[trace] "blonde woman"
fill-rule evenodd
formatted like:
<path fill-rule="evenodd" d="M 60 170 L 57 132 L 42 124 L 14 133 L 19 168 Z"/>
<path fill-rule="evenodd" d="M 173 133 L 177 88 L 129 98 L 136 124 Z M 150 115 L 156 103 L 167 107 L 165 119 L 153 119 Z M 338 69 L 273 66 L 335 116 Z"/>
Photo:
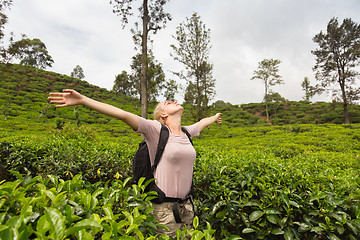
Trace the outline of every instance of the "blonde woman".
<path fill-rule="evenodd" d="M 160 223 L 165 225 L 170 229 L 168 231 L 162 228 L 157 229 L 158 234 L 166 234 L 176 238 L 176 229 L 191 228 L 193 217 L 194 219 L 194 210 L 191 197 L 189 195 L 192 185 L 193 167 L 196 156 L 196 152 L 187 136 L 181 129 L 181 123 L 182 115 L 184 110 L 182 106 L 176 102 L 168 101 L 159 103 L 154 112 L 154 120 L 148 120 L 131 113 L 110 105 L 89 98 L 71 89 L 66 89 L 59 93 L 50 93 L 49 101 L 58 105 L 55 107 L 62 107 L 78 105 L 83 105 L 106 115 L 120 119 L 132 128 L 135 132 L 142 133 L 148 145 L 151 163 L 153 164 L 160 134 L 161 124 L 165 125 L 169 130 L 169 138 L 163 153 L 161 160 L 154 173 L 156 186 L 163 191 L 168 201 L 158 204 L 153 204 L 154 208 L 153 215 Z M 184 127 L 192 137 L 198 137 L 203 129 L 215 122 L 221 123 L 221 112 L 215 115 L 201 120 L 193 125 Z"/>

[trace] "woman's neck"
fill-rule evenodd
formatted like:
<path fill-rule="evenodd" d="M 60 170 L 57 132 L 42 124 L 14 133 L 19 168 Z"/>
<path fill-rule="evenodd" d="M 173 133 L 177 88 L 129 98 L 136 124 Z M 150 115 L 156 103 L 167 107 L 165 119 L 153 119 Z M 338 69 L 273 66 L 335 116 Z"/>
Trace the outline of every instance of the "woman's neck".
<path fill-rule="evenodd" d="M 165 124 L 173 134 L 177 134 L 178 135 L 182 134 L 181 127 L 181 116 L 180 118 L 176 118 L 168 117 L 167 122 L 166 120 Z"/>

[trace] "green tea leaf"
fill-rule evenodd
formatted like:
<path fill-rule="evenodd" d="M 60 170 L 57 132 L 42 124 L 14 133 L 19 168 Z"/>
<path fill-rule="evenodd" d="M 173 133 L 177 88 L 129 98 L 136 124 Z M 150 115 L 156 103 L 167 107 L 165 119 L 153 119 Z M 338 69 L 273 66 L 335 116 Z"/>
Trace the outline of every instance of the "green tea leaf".
<path fill-rule="evenodd" d="M 342 240 L 335 235 L 335 234 L 329 233 L 329 239 L 332 240 Z"/>
<path fill-rule="evenodd" d="M 256 232 L 254 229 L 250 228 L 244 228 L 242 232 L 243 233 L 245 234 L 250 233 Z"/>
<path fill-rule="evenodd" d="M 249 217 L 250 221 L 252 222 L 257 220 L 263 216 L 264 214 L 264 212 L 262 211 L 255 211 L 251 213 Z"/>
<path fill-rule="evenodd" d="M 273 224 L 279 224 L 280 220 L 280 218 L 276 215 L 268 215 L 266 216 L 268 221 Z"/>
<path fill-rule="evenodd" d="M 45 207 L 45 213 L 47 220 L 50 224 L 51 228 L 51 235 L 54 236 L 56 240 L 61 239 L 62 239 L 65 233 L 65 218 L 61 213 L 60 211 L 54 208 L 49 207 Z"/>
<path fill-rule="evenodd" d="M 290 229 L 286 229 L 284 233 L 284 239 L 287 240 L 293 240 L 294 238 L 294 236 L 291 230 Z"/>
<path fill-rule="evenodd" d="M 0 225 L 0 232 L 4 230 L 9 228 L 9 226 L 4 225 Z"/>
<path fill-rule="evenodd" d="M 65 235 L 66 237 L 74 233 L 83 229 L 94 228 L 92 227 L 102 229 L 101 223 L 100 225 L 96 220 L 92 219 L 84 219 L 79 222 L 77 222 L 74 226 L 67 229 L 65 233 Z"/>
<path fill-rule="evenodd" d="M 273 229 L 271 232 L 271 234 L 276 235 L 280 235 L 284 234 L 284 231 L 280 228 L 275 228 L 277 229 Z"/>
<path fill-rule="evenodd" d="M 194 229 L 197 229 L 199 225 L 199 220 L 197 216 L 195 216 L 193 220 L 193 223 Z"/>

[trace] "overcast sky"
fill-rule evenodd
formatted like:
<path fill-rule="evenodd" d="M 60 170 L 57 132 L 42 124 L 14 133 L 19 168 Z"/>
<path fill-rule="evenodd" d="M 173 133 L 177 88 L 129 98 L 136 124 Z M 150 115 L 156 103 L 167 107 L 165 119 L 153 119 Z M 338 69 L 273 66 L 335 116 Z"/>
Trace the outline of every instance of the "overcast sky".
<path fill-rule="evenodd" d="M 175 43 L 173 37 L 177 26 L 196 11 L 211 33 L 211 48 L 210 60 L 214 65 L 213 75 L 216 80 L 216 95 L 214 100 L 222 100 L 236 104 L 261 102 L 265 93 L 262 80 L 250 80 L 260 61 L 266 58 L 281 59 L 279 74 L 283 77 L 285 84 L 273 88 L 288 100 L 300 101 L 304 95 L 301 85 L 304 77 L 308 77 L 312 84 L 316 83 L 312 69 L 316 59 L 310 52 L 318 47 L 311 39 L 325 27 L 332 17 L 337 17 L 341 23 L 344 18 L 350 18 L 355 22 L 360 23 L 360 0 L 304 0 L 300 1 L 290 0 L 172 0 L 165 5 L 165 10 L 171 14 L 173 20 L 167 24 L 166 28 L 151 36 L 154 41 L 153 51 L 156 58 L 163 66 L 167 79 L 177 79 L 170 71 L 181 70 L 182 66 L 170 57 L 170 45 Z M 13 0 L 13 6 L 6 13 L 10 19 L 5 30 L 14 32 L 18 39 L 22 33 L 31 38 L 38 38 L 45 43 L 48 50 L 54 61 L 53 67 L 46 70 L 69 75 L 77 64 L 84 69 L 85 80 L 92 84 L 111 90 L 115 76 L 125 70 L 130 71 L 131 57 L 136 54 L 130 32 L 131 24 L 122 30 L 120 18 L 114 14 L 108 0 Z M 330 100 L 327 96 L 314 97 L 313 101 Z"/>

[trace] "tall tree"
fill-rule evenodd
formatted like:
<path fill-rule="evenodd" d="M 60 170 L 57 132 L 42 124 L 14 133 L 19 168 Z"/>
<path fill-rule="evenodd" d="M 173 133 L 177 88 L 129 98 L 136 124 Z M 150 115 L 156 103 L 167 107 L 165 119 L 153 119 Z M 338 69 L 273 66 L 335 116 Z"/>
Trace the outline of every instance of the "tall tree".
<path fill-rule="evenodd" d="M 147 93 L 146 97 L 147 97 L 146 102 L 148 103 L 156 98 L 160 93 L 164 86 L 165 79 L 165 75 L 162 69 L 162 65 L 155 60 L 154 56 L 150 53 L 147 58 L 146 77 L 147 75 Z M 129 77 L 132 84 L 135 90 L 135 96 L 142 98 L 141 78 L 142 74 L 142 61 L 141 54 L 133 56 L 133 60 L 131 65 L 132 73 Z"/>
<path fill-rule="evenodd" d="M 82 68 L 80 68 L 82 67 L 78 65 L 72 70 L 74 71 L 72 71 L 70 76 L 74 78 L 77 78 L 81 80 L 85 78 L 84 72 Z"/>
<path fill-rule="evenodd" d="M 135 44 L 141 45 L 141 75 L 140 86 L 141 92 L 140 96 L 141 102 L 141 116 L 147 119 L 148 109 L 148 95 L 147 91 L 148 85 L 147 71 L 148 47 L 149 34 L 151 31 L 154 33 L 163 28 L 167 22 L 167 21 L 171 20 L 170 14 L 164 12 L 163 7 L 170 0 L 142 0 L 142 3 L 139 9 L 142 29 L 138 30 L 139 23 L 134 24 L 136 28 L 134 28 L 131 30 L 134 35 Z M 113 7 L 113 12 L 122 17 L 123 28 L 128 22 L 128 18 L 133 15 L 132 8 L 132 3 L 136 0 L 111 0 L 110 3 Z"/>
<path fill-rule="evenodd" d="M 173 101 L 177 100 L 175 99 L 175 95 L 178 91 L 178 87 L 179 87 L 175 80 L 172 79 L 165 82 L 166 87 L 165 90 L 164 95 L 167 100 Z"/>
<path fill-rule="evenodd" d="M 177 28 L 176 35 L 172 37 L 177 41 L 177 44 L 172 44 L 173 53 L 170 55 L 185 66 L 186 72 L 179 72 L 175 73 L 181 78 L 187 81 L 187 86 L 185 96 L 185 102 L 194 104 L 196 106 L 197 118 L 199 121 L 204 115 L 203 110 L 207 108 L 209 101 L 215 96 L 215 80 L 212 75 L 213 66 L 209 60 L 209 53 L 211 48 L 210 41 L 210 29 L 206 28 L 206 25 L 200 20 L 200 16 L 195 12 L 191 17 L 186 19 L 186 22 L 181 23 Z"/>
<path fill-rule="evenodd" d="M 340 96 L 343 102 L 343 107 L 345 122 L 348 125 L 351 121 L 348 109 L 349 99 L 358 99 L 359 88 L 355 87 L 355 82 L 359 75 L 359 71 L 356 70 L 360 62 L 360 26 L 354 22 L 349 18 L 344 19 L 340 26 L 337 18 L 333 18 L 328 22 L 326 33 L 320 31 L 312 40 L 319 45 L 319 48 L 311 52 L 316 56 L 316 63 L 313 69 L 315 73 L 316 80 L 321 82 L 316 88 L 320 90 L 325 90 L 333 85 L 337 85 L 339 88 L 333 92 L 334 96 Z"/>
<path fill-rule="evenodd" d="M 265 99 L 266 111 L 267 120 L 269 123 L 269 116 L 268 105 L 269 99 L 268 95 L 270 90 L 270 87 L 279 84 L 283 84 L 283 81 L 280 75 L 278 74 L 279 70 L 279 65 L 281 61 L 277 59 L 265 59 L 260 62 L 259 61 L 258 69 L 254 71 L 254 76 L 250 80 L 259 79 L 264 81 L 265 90 L 264 101 Z"/>
<path fill-rule="evenodd" d="M 5 13 L 4 13 L 6 8 L 10 8 L 10 7 L 12 4 L 12 0 L 1 0 L 0 3 L 0 41 L 4 36 L 4 32 L 3 32 L 5 24 L 7 23 L 8 19 Z"/>
<path fill-rule="evenodd" d="M 313 86 L 310 85 L 310 82 L 308 78 L 309 77 L 305 77 L 301 84 L 301 86 L 305 93 L 305 96 L 302 98 L 306 101 L 310 101 L 310 99 L 314 96 L 316 92 Z"/>
<path fill-rule="evenodd" d="M 28 65 L 44 69 L 47 67 L 51 67 L 53 62 L 54 62 L 52 58 L 49 54 L 47 50 L 46 45 L 39 39 L 34 39 L 24 38 L 15 42 L 11 42 L 8 48 L 6 53 L 8 61 L 9 61 L 14 57 L 20 60 L 20 65 Z"/>
<path fill-rule="evenodd" d="M 2 38 L 3 40 L 4 34 L 4 30 L 5 26 L 8 21 L 8 18 L 5 13 L 5 9 L 10 8 L 10 7 L 12 4 L 12 0 L 1 0 L 0 3 L 0 50 L 1 62 L 5 61 L 6 57 L 6 48 L 2 45 L 3 43 Z"/>
<path fill-rule="evenodd" d="M 126 71 L 124 70 L 123 69 L 122 73 L 117 75 L 114 82 L 113 91 L 117 92 L 117 93 L 129 96 L 133 96 L 134 87 L 132 82 L 130 81 L 130 77 Z"/>

